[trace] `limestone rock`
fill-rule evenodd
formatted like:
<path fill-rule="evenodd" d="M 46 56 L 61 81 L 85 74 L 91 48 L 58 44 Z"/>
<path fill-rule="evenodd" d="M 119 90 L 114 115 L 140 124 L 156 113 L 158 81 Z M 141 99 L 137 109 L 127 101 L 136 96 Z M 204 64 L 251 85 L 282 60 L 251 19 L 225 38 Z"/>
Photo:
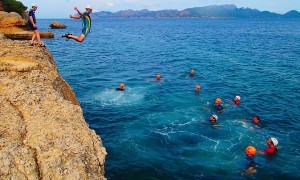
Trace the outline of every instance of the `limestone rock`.
<path fill-rule="evenodd" d="M 13 41 L 0 35 L 0 137 L 0 179 L 105 179 L 104 174 L 104 164 L 106 155 L 106 151 L 99 136 L 92 130 L 88 126 L 83 117 L 82 110 L 71 88 L 60 76 L 56 65 L 50 52 L 45 48 L 28 46 L 29 41 Z"/>
<path fill-rule="evenodd" d="M 7 37 L 14 40 L 29 40 L 32 38 L 33 32 L 28 31 L 28 27 L 26 25 L 26 20 L 22 19 L 22 18 L 18 13 L 12 12 L 8 13 L 3 11 L 0 11 L 0 32 L 2 32 Z M 40 32 L 41 39 L 42 38 L 54 38 L 54 34 L 51 32 Z"/>
<path fill-rule="evenodd" d="M 67 26 L 62 23 L 54 21 L 52 22 L 51 23 L 49 26 L 50 27 L 53 29 L 65 29 Z"/>
<path fill-rule="evenodd" d="M 4 28 L 7 27 L 17 26 L 21 26 L 26 24 L 26 21 L 23 19 L 22 18 L 18 13 L 14 12 L 10 12 L 10 13 L 2 11 L 0 11 L 0 27 Z"/>
<path fill-rule="evenodd" d="M 12 33 L 8 32 L 4 33 L 5 36 L 13 40 L 30 40 L 32 38 L 33 32 L 29 31 L 23 31 L 21 32 L 14 32 Z M 40 37 L 43 38 L 54 38 L 54 34 L 51 32 L 40 32 Z"/>

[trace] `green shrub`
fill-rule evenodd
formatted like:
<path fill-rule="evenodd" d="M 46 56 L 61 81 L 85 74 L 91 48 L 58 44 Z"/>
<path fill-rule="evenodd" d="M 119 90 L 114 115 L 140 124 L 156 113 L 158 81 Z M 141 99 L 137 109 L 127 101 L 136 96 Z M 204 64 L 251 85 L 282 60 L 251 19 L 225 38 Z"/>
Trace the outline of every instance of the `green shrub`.
<path fill-rule="evenodd" d="M 22 4 L 22 2 L 15 0 L 0 0 L 2 1 L 4 6 L 4 10 L 7 12 L 16 12 L 21 15 L 22 15 L 22 13 L 28 8 Z"/>

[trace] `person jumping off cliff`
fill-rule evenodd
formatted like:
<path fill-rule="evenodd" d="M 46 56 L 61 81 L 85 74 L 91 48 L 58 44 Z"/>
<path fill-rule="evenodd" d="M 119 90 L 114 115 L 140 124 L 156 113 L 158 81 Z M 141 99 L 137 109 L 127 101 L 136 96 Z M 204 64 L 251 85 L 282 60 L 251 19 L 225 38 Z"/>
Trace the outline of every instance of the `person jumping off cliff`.
<path fill-rule="evenodd" d="M 74 7 L 74 11 L 75 10 L 78 12 L 79 16 L 76 16 L 70 15 L 70 18 L 77 19 L 82 19 L 83 27 L 82 32 L 80 36 L 75 36 L 69 33 L 66 33 L 62 35 L 62 37 L 66 37 L 68 41 L 68 39 L 73 39 L 77 41 L 78 42 L 83 42 L 83 41 L 87 36 L 90 31 L 91 27 L 91 19 L 89 15 L 92 11 L 92 7 L 89 5 L 87 5 L 85 9 L 87 10 L 83 13 L 80 11 L 79 11 L 77 7 Z"/>

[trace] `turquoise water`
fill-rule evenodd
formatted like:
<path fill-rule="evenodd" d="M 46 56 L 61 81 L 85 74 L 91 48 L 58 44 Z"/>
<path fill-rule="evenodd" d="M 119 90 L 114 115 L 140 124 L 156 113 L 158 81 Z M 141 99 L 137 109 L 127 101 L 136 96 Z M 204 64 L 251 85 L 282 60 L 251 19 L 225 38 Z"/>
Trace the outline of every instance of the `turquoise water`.
<path fill-rule="evenodd" d="M 108 153 L 105 165 L 106 177 L 111 179 L 239 179 L 241 171 L 248 167 L 244 152 L 245 146 L 252 145 L 261 151 L 267 147 L 266 142 L 268 137 L 276 137 L 279 142 L 277 155 L 272 159 L 262 156 L 256 156 L 258 173 L 249 177 L 264 179 L 300 178 L 299 131 L 300 125 L 298 116 L 300 107 L 300 20 L 294 19 L 154 19 L 128 20 L 93 20 L 91 32 L 83 44 L 63 40 L 60 35 L 66 32 L 80 34 L 81 22 L 72 20 L 59 20 L 68 26 L 68 30 L 53 30 L 56 38 L 44 40 L 56 60 L 60 73 L 73 88 L 84 111 L 84 116 L 87 122 L 101 137 Z M 210 115 L 215 113 L 211 105 L 216 97 L 221 97 L 226 111 L 219 116 L 220 129 L 212 129 L 208 121 Z M 261 116 L 262 128 L 257 128 L 250 123 L 242 122 L 241 117 L 251 119 L 255 115 Z M 231 100 L 236 94 L 241 96 L 241 105 L 237 107 L 233 105 Z M 52 20 L 39 20 L 40 29 L 45 30 Z M 122 82 L 126 83 L 125 92 L 117 92 L 113 90 Z M 193 89 L 197 83 L 201 85 L 201 92 L 197 95 Z M 186 77 L 191 68 L 195 70 L 195 77 Z M 158 72 L 162 75 L 161 81 L 157 82 L 154 77 Z"/>

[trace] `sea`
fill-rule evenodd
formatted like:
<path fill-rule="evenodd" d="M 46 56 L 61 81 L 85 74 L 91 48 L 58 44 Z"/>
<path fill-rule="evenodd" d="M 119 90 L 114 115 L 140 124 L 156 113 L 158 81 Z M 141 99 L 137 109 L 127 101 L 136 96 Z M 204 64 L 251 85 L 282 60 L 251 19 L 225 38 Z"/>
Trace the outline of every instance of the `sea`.
<path fill-rule="evenodd" d="M 81 34 L 82 24 L 80 20 L 64 19 L 56 20 L 67 25 L 67 29 L 49 29 L 49 24 L 55 19 L 39 19 L 37 24 L 40 31 L 52 31 L 56 38 L 43 40 L 55 59 L 60 74 L 72 87 L 83 110 L 84 117 L 88 125 L 100 136 L 108 153 L 105 163 L 105 177 L 112 180 L 129 179 L 147 180 L 168 179 L 300 179 L 300 132 L 299 112 L 300 108 L 300 19 L 280 19 L 196 18 L 192 19 L 92 19 L 91 31 L 83 43 L 71 40 L 67 41 L 60 36 L 67 32 L 77 35 Z M 255 155 L 255 174 L 243 175 L 244 170 L 248 168 L 249 163 L 245 155 L 245 147 L 254 146 L 259 152 L 267 148 L 267 141 L 272 136 L 279 141 L 276 156 Z M 222 99 L 222 104 L 226 111 L 218 115 L 219 128 L 212 128 L 208 118 L 216 113 L 213 107 L 214 100 L 218 97 Z M 255 116 L 261 117 L 261 127 L 240 119 L 245 118 L 251 120 Z M 241 104 L 236 107 L 231 100 L 237 95 L 241 96 Z M 125 91 L 114 91 L 121 83 L 125 83 Z M 194 90 L 196 85 L 202 86 L 198 94 Z M 159 73 L 162 79 L 158 82 L 155 77 Z M 188 76 L 191 69 L 195 71 L 194 76 Z"/>

